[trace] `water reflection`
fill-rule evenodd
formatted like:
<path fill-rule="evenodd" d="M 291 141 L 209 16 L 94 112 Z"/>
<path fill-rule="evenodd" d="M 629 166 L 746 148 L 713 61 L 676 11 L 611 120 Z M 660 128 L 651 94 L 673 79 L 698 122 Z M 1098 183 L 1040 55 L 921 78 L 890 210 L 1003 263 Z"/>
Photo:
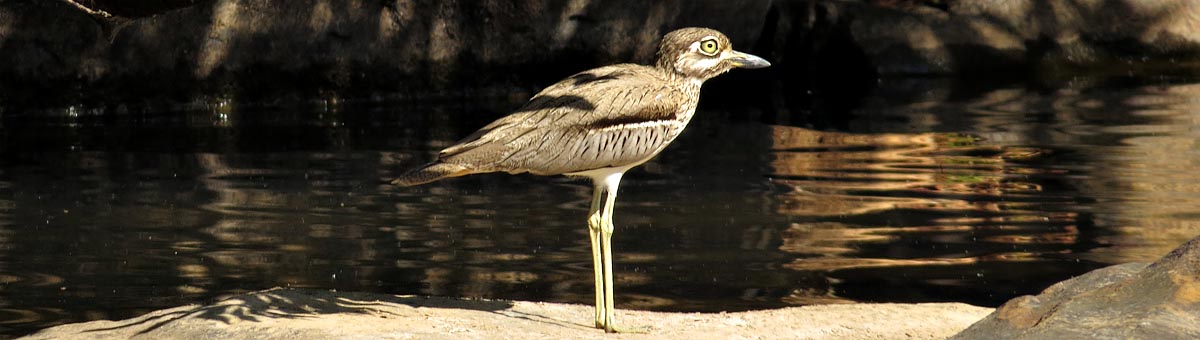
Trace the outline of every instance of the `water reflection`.
<path fill-rule="evenodd" d="M 989 145 L 1030 145 L 1045 148 L 1052 156 L 1017 161 L 1029 179 L 1045 183 L 1047 192 L 1071 191 L 1087 210 L 1065 205 L 1037 205 L 1032 208 L 1079 214 L 1090 219 L 1085 227 L 1100 226 L 1092 242 L 1113 246 L 1090 251 L 1080 257 L 1109 263 L 1145 260 L 1157 257 L 1200 233 L 1200 222 L 1194 214 L 1199 190 L 1192 170 L 1198 163 L 1197 132 L 1197 96 L 1200 86 L 1193 84 L 1156 84 L 1144 79 L 1120 79 L 1106 82 L 1086 82 L 1044 94 L 1025 89 L 1007 89 L 991 91 L 967 100 L 953 101 L 948 93 L 928 95 L 902 107 L 864 110 L 864 122 L 888 116 L 938 117 L 922 128 L 952 132 L 963 125 L 985 137 Z M 871 130 L 889 130 L 896 126 L 877 126 Z"/>
<path fill-rule="evenodd" d="M 1024 271 L 1020 268 L 1045 268 L 1028 262 L 1057 262 L 1053 255 L 1083 250 L 1078 241 L 1077 214 L 1048 212 L 1027 207 L 1074 203 L 1073 197 L 1042 190 L 1042 185 L 1026 177 L 1036 170 L 1024 169 L 1014 161 L 1041 157 L 1042 151 L 1026 147 L 981 146 L 975 137 L 958 134 L 850 134 L 815 132 L 791 127 L 774 127 L 772 169 L 777 182 L 793 189 L 775 197 L 779 214 L 793 217 L 789 227 L 782 234 L 781 250 L 798 255 L 784 268 L 822 273 L 837 281 L 871 272 L 873 281 L 884 281 L 910 291 L 892 292 L 890 297 L 870 291 L 854 292 L 855 287 L 839 287 L 837 282 L 826 292 L 805 291 L 790 297 L 790 301 L 820 303 L 836 296 L 853 300 L 891 299 L 902 296 L 916 300 L 952 300 L 991 304 L 1015 292 L 1010 284 L 998 284 L 994 281 L 1044 281 L 1048 277 Z M 1002 266 L 1004 273 L 986 273 L 987 266 Z"/>
<path fill-rule="evenodd" d="M 959 301 L 991 305 L 1105 264 L 1153 259 L 1200 231 L 1196 181 L 1197 85 L 1089 84 L 1049 91 L 1010 87 L 965 94 L 935 83 L 887 84 L 848 119 L 849 132 L 825 132 L 736 121 L 740 111 L 702 111 L 681 139 L 660 157 L 626 176 L 616 219 L 618 299 L 623 308 L 699 311 L 758 309 L 800 304 L 869 301 Z M 0 328 L 12 335 L 63 322 L 124 317 L 237 292 L 283 286 L 362 291 L 591 303 L 590 253 L 584 221 L 591 189 L 587 183 L 561 178 L 496 175 L 471 176 L 414 188 L 397 188 L 380 183 L 501 114 L 515 103 L 354 105 L 324 101 L 316 108 L 282 109 L 243 107 L 228 101 L 187 114 L 68 115 L 56 118 L 5 118 L 0 126 Z"/>

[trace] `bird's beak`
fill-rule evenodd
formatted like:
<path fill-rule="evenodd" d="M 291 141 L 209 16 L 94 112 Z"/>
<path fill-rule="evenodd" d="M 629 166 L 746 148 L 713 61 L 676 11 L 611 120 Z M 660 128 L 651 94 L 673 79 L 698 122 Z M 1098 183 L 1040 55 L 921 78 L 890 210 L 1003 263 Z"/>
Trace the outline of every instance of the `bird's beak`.
<path fill-rule="evenodd" d="M 751 69 L 762 68 L 772 65 L 766 60 L 757 56 L 737 51 L 731 51 L 730 55 L 728 59 L 735 67 Z"/>

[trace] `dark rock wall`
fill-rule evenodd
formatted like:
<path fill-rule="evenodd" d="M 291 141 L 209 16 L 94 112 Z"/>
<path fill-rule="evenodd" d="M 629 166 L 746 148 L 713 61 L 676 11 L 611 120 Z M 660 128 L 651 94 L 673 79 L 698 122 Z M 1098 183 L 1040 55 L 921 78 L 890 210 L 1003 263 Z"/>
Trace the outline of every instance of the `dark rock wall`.
<path fill-rule="evenodd" d="M 582 69 L 617 62 L 651 62 L 657 40 L 674 27 L 709 26 L 729 34 L 737 48 L 765 56 L 777 66 L 751 75 L 731 75 L 721 82 L 741 82 L 727 88 L 761 90 L 782 82 L 774 90 L 801 93 L 826 86 L 831 94 L 868 88 L 878 76 L 983 74 L 987 77 L 1037 76 L 1046 73 L 1104 70 L 1116 73 L 1153 69 L 1157 72 L 1195 72 L 1200 64 L 1200 2 L 1187 0 L 962 0 L 931 1 L 771 0 L 679 0 L 657 1 L 623 0 L 344 0 L 175 0 L 151 2 L 117 0 L 0 0 L 0 85 L 43 92 L 106 90 L 135 97 L 176 89 L 202 92 L 294 88 L 328 90 L 408 91 L 423 94 L 490 88 L 503 95 L 512 86 L 538 87 Z"/>
<path fill-rule="evenodd" d="M 709 26 L 726 32 L 737 44 L 748 47 L 760 33 L 770 1 L 639 1 L 635 0 L 581 1 L 512 1 L 396 0 L 392 1 L 258 0 L 215 0 L 135 18 L 102 19 L 79 10 L 62 0 L 0 3 L 0 74 L 16 80 L 51 86 L 77 80 L 85 84 L 118 84 L 137 83 L 154 88 L 179 82 L 210 81 L 253 87 L 289 86 L 307 83 L 336 88 L 359 85 L 421 90 L 443 88 L 485 82 L 505 83 L 508 79 L 535 69 L 540 77 L 560 78 L 580 69 L 616 62 L 651 62 L 659 37 L 674 28 L 695 25 Z M 124 12 L 144 14 L 145 8 L 114 7 Z"/>

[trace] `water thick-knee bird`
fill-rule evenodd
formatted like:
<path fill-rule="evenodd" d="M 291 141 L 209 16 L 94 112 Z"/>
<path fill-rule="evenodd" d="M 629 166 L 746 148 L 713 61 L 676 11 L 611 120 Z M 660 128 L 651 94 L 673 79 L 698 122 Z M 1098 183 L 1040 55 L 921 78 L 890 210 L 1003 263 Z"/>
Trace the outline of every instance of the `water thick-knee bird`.
<path fill-rule="evenodd" d="M 771 65 L 762 58 L 733 50 L 728 38 L 718 31 L 705 28 L 684 28 L 667 33 L 659 44 L 656 65 L 619 64 L 597 68 L 576 74 L 546 88 L 513 113 L 489 124 L 439 153 L 436 160 L 407 172 L 390 183 L 403 186 L 417 185 L 445 178 L 479 173 L 498 172 L 587 177 L 593 181 L 594 193 L 587 221 L 590 234 L 595 280 L 596 327 L 614 332 L 614 308 L 611 237 L 614 229 L 612 217 L 619 182 L 626 171 L 649 160 L 660 152 L 680 134 L 692 117 L 696 109 L 702 84 L 707 80 L 735 68 L 761 68 Z"/>

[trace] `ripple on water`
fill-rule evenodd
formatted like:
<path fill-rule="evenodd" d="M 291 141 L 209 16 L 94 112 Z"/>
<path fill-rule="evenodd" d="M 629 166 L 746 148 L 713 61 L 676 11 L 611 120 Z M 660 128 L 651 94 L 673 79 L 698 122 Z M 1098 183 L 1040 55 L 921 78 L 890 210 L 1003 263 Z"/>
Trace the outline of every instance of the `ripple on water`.
<path fill-rule="evenodd" d="M 956 301 L 992 305 L 1108 263 L 1150 260 L 1200 232 L 1197 138 L 1200 85 L 1174 85 L 1040 91 L 1023 87 L 971 90 L 882 85 L 877 94 L 847 116 L 812 111 L 844 122 L 845 134 L 737 121 L 745 112 L 703 112 L 665 153 L 626 175 L 616 213 L 617 299 L 634 308 L 694 311 L 746 310 L 812 303 Z M 300 112 L 231 112 L 236 119 L 212 123 L 210 115 L 180 122 L 178 118 L 16 125 L 5 123 L 0 172 L 0 299 L 0 319 L 27 330 L 58 322 L 120 316 L 209 299 L 223 294 L 281 286 L 380 292 L 592 303 L 592 268 L 585 219 L 592 186 L 568 179 L 497 174 L 464 177 L 413 188 L 399 188 L 379 182 L 429 158 L 434 152 L 486 123 L 501 111 L 374 109 L 315 118 Z"/>
<path fill-rule="evenodd" d="M 794 223 L 780 234 L 784 242 L 779 249 L 799 256 L 784 267 L 795 270 L 830 273 L 833 277 L 868 271 L 943 268 L 940 275 L 922 274 L 924 285 L 959 284 L 985 261 L 1017 267 L 1021 263 L 1044 261 L 1075 248 L 1079 238 L 1076 215 L 1028 208 L 1074 203 L 1074 197 L 1044 191 L 1044 185 L 1024 174 L 1041 172 L 1022 170 L 1025 166 L 1012 160 L 1025 160 L 1047 153 L 1033 148 L 980 145 L 971 136 L 947 134 L 881 135 L 858 135 L 797 130 L 779 132 L 774 153 L 771 177 L 782 179 L 777 182 L 792 188 L 777 196 L 777 212 L 810 222 Z M 853 296 L 834 287 L 821 297 Z M 810 291 L 804 301 L 814 299 Z"/>

